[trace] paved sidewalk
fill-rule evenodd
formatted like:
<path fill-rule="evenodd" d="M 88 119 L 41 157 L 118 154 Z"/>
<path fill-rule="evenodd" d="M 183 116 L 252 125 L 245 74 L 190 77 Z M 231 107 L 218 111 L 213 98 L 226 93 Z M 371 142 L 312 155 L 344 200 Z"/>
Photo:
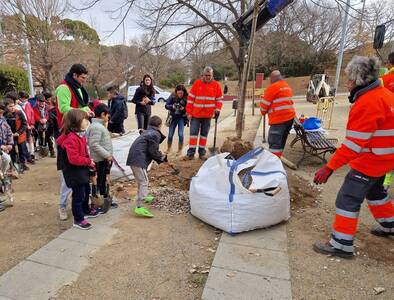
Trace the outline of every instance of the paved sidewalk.
<path fill-rule="evenodd" d="M 82 270 L 89 264 L 89 259 L 97 249 L 109 242 L 117 230 L 111 227 L 119 219 L 124 209 L 120 207 L 117 209 L 112 209 L 106 215 L 101 215 L 97 218 L 88 220 L 93 224 L 93 228 L 89 230 L 81 230 L 74 228 L 69 229 L 11 269 L 0 277 L 0 300 L 11 299 L 11 300 L 46 299 L 56 295 L 57 291 L 65 285 L 69 284 L 77 279 Z"/>
<path fill-rule="evenodd" d="M 271 228 L 256 230 L 231 236 L 223 232 L 204 290 L 202 299 L 206 300 L 221 299 L 292 299 L 288 254 L 287 251 L 287 236 L 285 224 L 280 224 Z M 261 123 L 259 129 L 256 135 L 255 146 L 261 145 L 263 124 Z"/>

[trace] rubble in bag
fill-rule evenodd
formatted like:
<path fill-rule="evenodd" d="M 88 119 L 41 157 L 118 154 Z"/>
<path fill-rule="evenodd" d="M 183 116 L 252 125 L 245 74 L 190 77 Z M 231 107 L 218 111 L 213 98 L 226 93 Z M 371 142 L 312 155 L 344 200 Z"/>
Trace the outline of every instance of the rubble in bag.
<path fill-rule="evenodd" d="M 243 186 L 247 189 L 250 187 L 253 181 L 253 179 L 251 175 L 251 171 L 255 168 L 254 167 L 250 167 L 250 168 L 243 169 L 243 170 L 239 172 L 238 176 L 240 179 Z"/>
<path fill-rule="evenodd" d="M 152 206 L 160 210 L 164 210 L 172 214 L 182 214 L 190 212 L 190 203 L 189 199 L 188 192 L 180 189 L 165 187 L 157 187 L 151 189 L 151 193 L 155 198 L 154 203 L 153 201 Z"/>
<path fill-rule="evenodd" d="M 220 149 L 220 153 L 229 152 L 231 156 L 237 159 L 239 158 L 253 149 L 253 145 L 250 141 L 245 141 L 236 137 L 227 137 L 227 138 Z"/>

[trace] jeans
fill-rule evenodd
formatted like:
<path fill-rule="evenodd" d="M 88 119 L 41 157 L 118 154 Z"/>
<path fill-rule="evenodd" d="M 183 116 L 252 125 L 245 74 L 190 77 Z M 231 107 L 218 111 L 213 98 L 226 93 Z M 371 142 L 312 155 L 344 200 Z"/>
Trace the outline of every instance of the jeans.
<path fill-rule="evenodd" d="M 198 148 L 198 152 L 200 156 L 204 156 L 206 153 L 206 147 L 207 139 L 210 127 L 211 119 L 212 118 L 192 118 L 190 124 L 190 133 L 189 148 L 187 152 L 187 156 L 194 156 L 197 146 L 197 142 L 199 137 Z"/>
<path fill-rule="evenodd" d="M 16 147 L 18 147 L 18 154 L 20 162 L 21 163 L 26 163 L 27 159 L 30 158 L 30 155 L 27 148 L 26 141 L 16 145 L 15 147 L 15 143 L 12 150 L 10 154 L 13 162 L 16 162 L 17 160 L 17 154 L 15 148 Z"/>
<path fill-rule="evenodd" d="M 61 181 L 60 194 L 60 204 L 59 202 L 60 208 L 66 208 L 67 204 L 67 201 L 68 197 L 72 191 L 72 189 L 68 187 L 67 188 L 64 177 L 63 172 L 61 172 L 61 176 L 60 177 Z"/>
<path fill-rule="evenodd" d="M 137 125 L 138 129 L 142 129 L 146 130 L 148 126 L 149 122 L 150 116 L 149 114 L 141 113 L 142 112 L 138 112 L 135 114 L 137 121 Z"/>
<path fill-rule="evenodd" d="M 174 134 L 177 126 L 178 126 L 178 131 L 179 143 L 182 144 L 184 143 L 184 132 L 185 122 L 183 117 L 179 118 L 177 118 L 175 117 L 172 121 L 169 127 L 169 131 L 168 142 L 171 143 L 172 143 Z"/>
<path fill-rule="evenodd" d="M 90 184 L 83 184 L 85 185 L 80 185 L 72 188 L 72 211 L 74 218 L 75 223 L 79 223 L 83 221 L 85 215 L 89 214 L 90 209 L 89 206 Z"/>

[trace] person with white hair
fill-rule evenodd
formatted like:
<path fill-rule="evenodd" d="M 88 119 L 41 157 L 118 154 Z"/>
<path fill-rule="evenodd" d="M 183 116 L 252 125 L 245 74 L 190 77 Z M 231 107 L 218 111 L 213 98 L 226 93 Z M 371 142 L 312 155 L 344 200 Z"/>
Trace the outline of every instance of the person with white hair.
<path fill-rule="evenodd" d="M 349 100 L 352 105 L 349 115 L 346 131 L 346 139 L 337 150 L 327 165 L 316 172 L 314 180 L 316 184 L 325 184 L 333 172 L 348 163 L 351 169 L 345 178 L 344 182 L 338 193 L 336 201 L 336 214 L 332 230 L 331 238 L 328 243 L 316 242 L 312 248 L 317 252 L 345 258 L 350 258 L 354 256 L 353 247 L 361 205 L 366 197 L 370 211 L 378 223 L 371 230 L 372 234 L 383 237 L 394 236 L 394 206 L 383 185 L 385 174 L 394 168 L 394 94 L 382 86 L 379 76 L 379 63 L 377 58 L 355 56 L 347 66 L 346 71 L 348 79 L 348 88 L 350 92 Z"/>
<path fill-rule="evenodd" d="M 223 94 L 219 83 L 213 78 L 213 69 L 210 67 L 205 67 L 202 76 L 202 78 L 195 81 L 188 95 L 186 109 L 187 116 L 190 121 L 190 130 L 189 147 L 186 158 L 192 160 L 193 159 L 198 146 L 199 159 L 205 159 L 207 139 L 210 127 L 211 120 L 214 116 L 217 122 L 222 106 Z"/>

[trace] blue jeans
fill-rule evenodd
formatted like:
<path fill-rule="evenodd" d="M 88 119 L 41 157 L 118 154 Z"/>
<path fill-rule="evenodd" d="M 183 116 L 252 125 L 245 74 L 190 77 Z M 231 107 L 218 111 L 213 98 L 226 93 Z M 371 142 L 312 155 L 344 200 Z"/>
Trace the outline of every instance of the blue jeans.
<path fill-rule="evenodd" d="M 177 126 L 178 126 L 178 131 L 179 143 L 182 144 L 184 143 L 184 129 L 185 123 L 184 118 L 178 118 L 174 117 L 169 127 L 169 131 L 168 142 L 171 143 L 172 143 L 174 134 Z"/>

